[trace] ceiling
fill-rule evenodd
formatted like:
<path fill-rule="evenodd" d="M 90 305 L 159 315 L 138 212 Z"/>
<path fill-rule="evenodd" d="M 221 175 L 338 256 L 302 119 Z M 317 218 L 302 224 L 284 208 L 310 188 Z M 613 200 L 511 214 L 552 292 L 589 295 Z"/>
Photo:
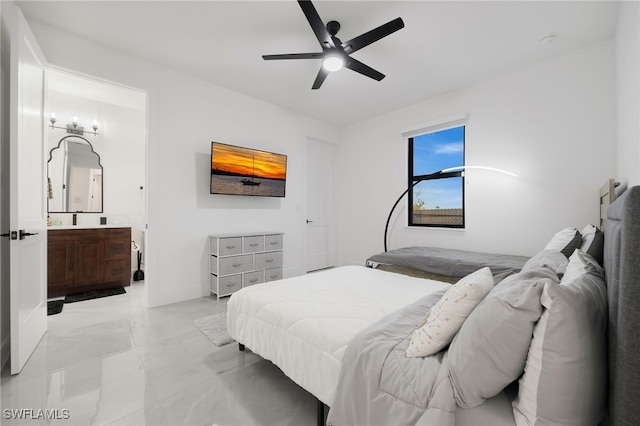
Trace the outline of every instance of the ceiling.
<path fill-rule="evenodd" d="M 315 1 L 314 5 L 323 21 L 336 20 L 342 25 L 338 37 L 348 40 L 398 17 L 404 20 L 405 28 L 353 54 L 354 58 L 385 74 L 386 78 L 378 82 L 346 69 L 331 74 L 319 90 L 310 90 L 321 62 L 317 60 L 295 60 L 263 61 L 260 55 L 320 51 L 319 45 L 297 2 L 292 0 L 267 1 L 34 1 L 16 1 L 28 20 L 36 20 L 115 49 L 135 55 L 208 81 L 298 112 L 338 126 L 343 126 L 412 104 L 441 93 L 503 74 L 542 60 L 613 38 L 616 30 L 618 2 L 609 1 Z M 550 33 L 558 34 L 553 43 L 543 45 L 539 40 Z"/>

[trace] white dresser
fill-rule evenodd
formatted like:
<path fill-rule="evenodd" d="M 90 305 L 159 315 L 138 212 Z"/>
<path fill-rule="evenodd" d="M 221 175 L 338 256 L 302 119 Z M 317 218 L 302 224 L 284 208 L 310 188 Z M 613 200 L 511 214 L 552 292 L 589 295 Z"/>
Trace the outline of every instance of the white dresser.
<path fill-rule="evenodd" d="M 216 294 L 217 298 L 230 295 L 243 287 L 279 279 L 283 277 L 282 267 L 283 263 L 283 233 L 257 233 L 210 235 L 209 240 L 209 253 L 210 291 Z"/>

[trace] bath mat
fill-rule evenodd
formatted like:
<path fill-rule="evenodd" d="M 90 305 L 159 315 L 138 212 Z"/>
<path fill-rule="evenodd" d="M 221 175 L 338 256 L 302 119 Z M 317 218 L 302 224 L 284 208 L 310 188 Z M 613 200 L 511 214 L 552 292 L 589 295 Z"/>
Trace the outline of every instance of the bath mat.
<path fill-rule="evenodd" d="M 127 293 L 123 287 L 113 287 L 113 288 L 91 291 L 67 295 L 65 298 L 64 303 L 72 303 L 92 299 L 105 297 Z"/>
<path fill-rule="evenodd" d="M 194 321 L 195 326 L 213 342 L 216 346 L 222 346 L 233 342 L 234 341 L 229 335 L 227 331 L 226 313 L 221 313 L 199 319 Z"/>
<path fill-rule="evenodd" d="M 48 311 L 47 315 L 53 315 L 58 314 L 62 311 L 64 303 L 64 300 L 60 299 L 62 300 L 56 300 L 48 301 L 47 304 Z"/>

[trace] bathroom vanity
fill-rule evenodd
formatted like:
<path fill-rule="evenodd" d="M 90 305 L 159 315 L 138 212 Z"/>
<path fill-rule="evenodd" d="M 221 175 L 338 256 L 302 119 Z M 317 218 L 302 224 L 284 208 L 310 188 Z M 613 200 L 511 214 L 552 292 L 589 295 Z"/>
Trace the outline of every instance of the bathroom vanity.
<path fill-rule="evenodd" d="M 93 290 L 130 285 L 131 273 L 131 227 L 106 225 L 93 227 L 83 226 L 70 226 L 52 227 L 48 229 L 48 297 L 53 297 Z"/>

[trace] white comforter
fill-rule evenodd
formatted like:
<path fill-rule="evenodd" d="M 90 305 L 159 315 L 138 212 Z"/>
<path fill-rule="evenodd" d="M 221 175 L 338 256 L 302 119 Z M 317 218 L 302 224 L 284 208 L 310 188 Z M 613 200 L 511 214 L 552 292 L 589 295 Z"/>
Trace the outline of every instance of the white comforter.
<path fill-rule="evenodd" d="M 232 295 L 228 303 L 227 325 L 230 336 L 264 358 L 270 360 L 295 382 L 327 405 L 331 405 L 338 380 L 342 358 L 347 345 L 358 332 L 390 313 L 413 302 L 426 295 L 449 286 L 447 283 L 406 276 L 359 266 L 347 266 L 245 288 Z"/>

